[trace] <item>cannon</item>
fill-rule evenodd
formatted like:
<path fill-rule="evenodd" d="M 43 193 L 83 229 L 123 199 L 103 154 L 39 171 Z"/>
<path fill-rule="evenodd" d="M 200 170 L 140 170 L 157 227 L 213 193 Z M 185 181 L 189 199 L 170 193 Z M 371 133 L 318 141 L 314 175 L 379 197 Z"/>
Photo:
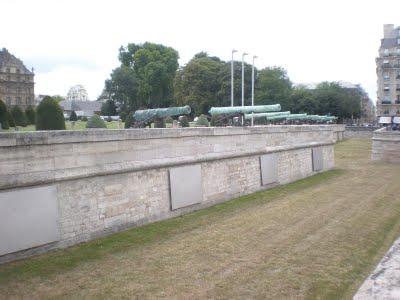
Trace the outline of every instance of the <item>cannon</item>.
<path fill-rule="evenodd" d="M 143 128 L 152 124 L 150 123 L 157 121 L 162 120 L 168 117 L 172 117 L 176 116 L 187 115 L 191 113 L 191 107 L 186 105 L 187 106 L 179 107 L 159 108 L 153 109 L 139 110 L 135 111 L 133 116 L 134 120 L 133 127 L 139 128 Z"/>
<path fill-rule="evenodd" d="M 212 107 L 209 111 L 209 113 L 212 117 L 212 121 L 215 120 L 214 125 L 220 126 L 235 125 L 243 125 L 245 118 L 245 114 L 257 113 L 278 112 L 281 110 L 280 104 L 275 104 L 271 105 L 267 105 L 247 106 L 223 107 Z"/>

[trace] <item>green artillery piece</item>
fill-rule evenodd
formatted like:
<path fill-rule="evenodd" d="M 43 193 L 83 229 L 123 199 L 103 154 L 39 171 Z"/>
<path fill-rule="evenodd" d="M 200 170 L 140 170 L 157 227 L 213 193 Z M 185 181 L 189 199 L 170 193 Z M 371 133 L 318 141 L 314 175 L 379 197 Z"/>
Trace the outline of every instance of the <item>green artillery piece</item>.
<path fill-rule="evenodd" d="M 243 125 L 242 121 L 245 117 L 245 114 L 258 113 L 277 112 L 281 110 L 280 104 L 276 104 L 272 105 L 268 105 L 248 106 L 223 107 L 212 107 L 209 112 L 213 119 L 218 119 L 215 125 L 219 126 L 236 125 L 240 126 Z"/>
<path fill-rule="evenodd" d="M 163 120 L 168 117 L 172 117 L 176 116 L 187 115 L 191 113 L 191 109 L 188 105 L 181 107 L 159 108 L 154 109 L 138 110 L 134 112 L 133 119 L 134 117 L 134 122 L 133 126 L 137 128 L 143 128 L 151 125 L 151 123 Z"/>

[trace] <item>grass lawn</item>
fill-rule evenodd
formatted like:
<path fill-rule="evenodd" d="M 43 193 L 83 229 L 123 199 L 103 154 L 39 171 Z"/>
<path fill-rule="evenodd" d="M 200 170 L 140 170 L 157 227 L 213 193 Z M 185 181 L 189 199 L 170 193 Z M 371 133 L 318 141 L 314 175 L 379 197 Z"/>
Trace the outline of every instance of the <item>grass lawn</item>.
<path fill-rule="evenodd" d="M 72 128 L 72 124 L 70 121 L 66 121 L 66 129 L 69 130 L 85 130 L 86 128 L 86 121 L 76 121 L 75 124 L 74 128 Z M 119 122 L 117 121 L 106 122 L 108 121 L 104 122 L 106 123 L 108 129 L 119 129 Z M 35 125 L 29 125 L 25 127 L 18 127 L 18 131 L 35 131 Z M 10 127 L 10 129 L 6 130 L 0 132 L 10 132 L 15 131 L 15 127 Z M 121 129 L 125 128 L 124 127 L 124 123 L 121 123 Z"/>
<path fill-rule="evenodd" d="M 350 299 L 355 292 L 393 242 L 400 234 L 400 166 L 386 163 L 371 163 L 370 158 L 370 139 L 358 140 L 354 139 L 338 143 L 335 147 L 336 170 L 327 172 L 290 184 L 239 198 L 216 206 L 180 217 L 121 232 L 111 236 L 63 250 L 0 266 L 0 298 L 159 298 L 242 298 Z"/>

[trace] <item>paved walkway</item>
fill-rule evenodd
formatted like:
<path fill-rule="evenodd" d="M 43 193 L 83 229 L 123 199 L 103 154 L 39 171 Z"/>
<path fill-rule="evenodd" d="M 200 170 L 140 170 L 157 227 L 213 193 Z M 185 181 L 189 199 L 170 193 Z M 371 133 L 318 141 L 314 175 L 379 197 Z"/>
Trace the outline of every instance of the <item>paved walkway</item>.
<path fill-rule="evenodd" d="M 362 299 L 400 299 L 400 237 L 394 243 L 390 249 L 382 259 L 374 271 L 362 285 L 354 297 L 355 300 Z"/>

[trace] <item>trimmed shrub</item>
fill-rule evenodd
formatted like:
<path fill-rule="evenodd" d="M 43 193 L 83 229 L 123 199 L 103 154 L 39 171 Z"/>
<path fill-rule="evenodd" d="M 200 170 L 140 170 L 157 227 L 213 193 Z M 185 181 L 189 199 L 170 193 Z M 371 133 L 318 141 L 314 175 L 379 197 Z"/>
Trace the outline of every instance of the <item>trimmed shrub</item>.
<path fill-rule="evenodd" d="M 37 107 L 36 118 L 36 130 L 65 130 L 65 122 L 63 112 L 61 108 L 57 102 L 50 96 L 46 96 Z"/>
<path fill-rule="evenodd" d="M 89 118 L 85 128 L 107 128 L 106 123 L 96 114 Z"/>
<path fill-rule="evenodd" d="M 166 124 L 164 118 L 157 118 L 159 119 L 155 119 L 154 122 L 154 128 L 166 128 Z"/>
<path fill-rule="evenodd" d="M 133 113 L 131 112 L 129 113 L 128 113 L 125 119 L 125 123 L 124 127 L 126 128 L 130 128 L 133 127 L 134 120 L 133 115 Z"/>
<path fill-rule="evenodd" d="M 29 105 L 25 112 L 28 122 L 28 124 L 35 124 L 36 114 L 34 107 L 30 106 Z"/>
<path fill-rule="evenodd" d="M 85 116 L 82 116 L 81 119 L 81 121 L 87 122 L 88 120 L 89 119 Z"/>
<path fill-rule="evenodd" d="M 70 121 L 77 121 L 78 119 L 76 112 L 73 110 L 70 115 L 69 120 Z"/>
<path fill-rule="evenodd" d="M 0 119 L 1 129 L 9 129 L 10 125 L 9 124 L 7 107 L 5 103 L 0 99 Z"/>
<path fill-rule="evenodd" d="M 26 116 L 23 110 L 18 106 L 13 106 L 11 110 L 11 113 L 13 117 L 15 125 L 18 126 L 26 127 L 28 123 Z"/>
<path fill-rule="evenodd" d="M 108 122 L 112 122 L 112 120 L 111 116 L 108 116 L 107 121 Z"/>
<path fill-rule="evenodd" d="M 207 117 L 203 114 L 199 116 L 196 122 L 196 125 L 201 126 L 208 127 L 209 125 L 209 123 Z"/>
<path fill-rule="evenodd" d="M 188 127 L 190 126 L 189 123 L 187 116 L 181 116 L 180 115 L 179 120 L 181 127 Z"/>

